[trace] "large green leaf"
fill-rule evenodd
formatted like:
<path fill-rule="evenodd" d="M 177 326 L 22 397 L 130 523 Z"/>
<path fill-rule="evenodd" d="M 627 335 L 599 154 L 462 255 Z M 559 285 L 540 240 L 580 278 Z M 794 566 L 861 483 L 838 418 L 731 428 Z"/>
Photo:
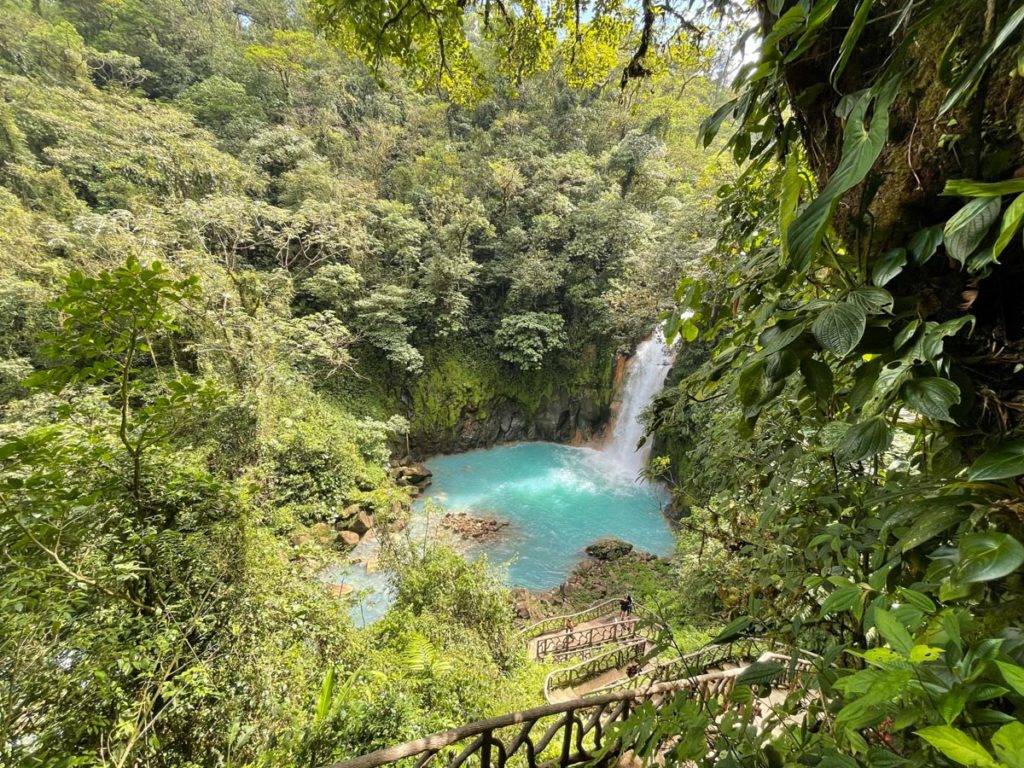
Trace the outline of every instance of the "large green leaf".
<path fill-rule="evenodd" d="M 826 364 L 811 357 L 806 357 L 800 360 L 800 369 L 808 388 L 818 400 L 824 402 L 830 399 L 834 390 L 834 380 L 831 368 Z"/>
<path fill-rule="evenodd" d="M 799 160 L 799 153 L 790 151 L 782 178 L 779 205 L 779 230 L 781 237 L 781 244 L 782 258 L 787 262 L 789 257 L 787 231 L 796 217 L 796 213 L 802 188 Z"/>
<path fill-rule="evenodd" d="M 1012 722 L 1001 727 L 992 737 L 992 744 L 998 759 L 1009 768 L 1024 768 L 1024 725 L 1020 722 Z"/>
<path fill-rule="evenodd" d="M 800 273 L 808 269 L 820 244 L 830 217 L 840 197 L 863 180 L 877 159 L 887 139 L 889 123 L 889 110 L 898 88 L 899 78 L 892 78 L 876 90 L 868 90 L 858 98 L 850 112 L 844 132 L 842 154 L 839 164 L 822 191 L 804 210 L 789 228 L 787 235 L 791 266 Z M 872 117 L 868 123 L 868 111 L 872 109 Z"/>
<path fill-rule="evenodd" d="M 934 538 L 963 520 L 968 515 L 959 506 L 937 505 L 935 509 L 926 511 L 920 514 L 911 527 L 903 534 L 897 545 L 901 552 L 906 552 Z"/>
<path fill-rule="evenodd" d="M 1024 178 L 1013 178 L 1005 181 L 986 183 L 963 179 L 959 180 L 948 180 L 942 194 L 966 197 L 986 197 L 999 196 L 1024 192 Z"/>
<path fill-rule="evenodd" d="M 716 136 L 723 122 L 734 113 L 737 105 L 738 99 L 732 99 L 722 105 L 708 118 L 703 121 L 699 129 L 698 136 L 704 147 L 708 147 Z"/>
<path fill-rule="evenodd" d="M 901 248 L 897 248 L 889 251 L 877 260 L 873 266 L 872 271 L 872 281 L 875 285 L 880 287 L 884 286 L 901 272 L 907 261 L 907 254 L 905 249 Z"/>
<path fill-rule="evenodd" d="M 744 616 L 735 619 L 725 626 L 719 634 L 710 641 L 712 645 L 728 643 L 740 637 L 751 625 L 751 618 Z"/>
<path fill-rule="evenodd" d="M 974 252 L 984 239 L 989 230 L 998 217 L 1001 209 L 1001 197 L 972 199 L 947 222 L 944 231 L 944 240 L 948 254 L 962 264 Z"/>
<path fill-rule="evenodd" d="M 892 442 L 892 434 L 888 425 L 882 417 L 875 417 L 851 427 L 845 434 L 836 449 L 836 456 L 841 461 L 851 463 L 867 459 L 887 449 Z"/>
<path fill-rule="evenodd" d="M 1019 694 L 1024 696 L 1024 668 L 1016 665 L 996 660 L 996 664 L 1007 683 Z"/>
<path fill-rule="evenodd" d="M 1005 577 L 1016 570 L 1024 561 L 1024 546 L 1010 535 L 996 532 L 970 534 L 962 537 L 959 542 L 958 551 L 960 557 L 956 575 L 960 581 L 972 583 L 989 581 Z"/>
<path fill-rule="evenodd" d="M 782 662 L 755 662 L 750 665 L 736 678 L 736 686 L 747 685 L 771 681 L 781 675 L 785 669 L 785 665 Z"/>
<path fill-rule="evenodd" d="M 972 465 L 969 472 L 969 480 L 974 481 L 990 481 L 1011 478 L 1024 474 L 1024 438 L 1006 442 L 983 454 Z"/>
<path fill-rule="evenodd" d="M 977 741 L 961 731 L 951 726 L 942 725 L 926 727 L 917 732 L 919 736 L 948 758 L 962 765 L 983 767 L 996 765 L 994 759 Z"/>
<path fill-rule="evenodd" d="M 822 347 L 840 357 L 844 357 L 856 347 L 863 335 L 866 325 L 866 313 L 863 307 L 847 302 L 838 302 L 824 309 L 815 320 L 811 331 Z"/>
<path fill-rule="evenodd" d="M 846 297 L 846 302 L 859 306 L 870 314 L 876 314 L 880 312 L 890 312 L 894 305 L 894 299 L 891 293 L 884 288 L 873 286 L 861 286 L 850 292 Z"/>
<path fill-rule="evenodd" d="M 957 84 L 953 87 L 940 107 L 939 115 L 943 114 L 950 109 L 968 93 L 972 91 L 981 77 L 983 71 L 991 59 L 1016 29 L 1024 19 L 1024 6 L 1021 6 L 1011 15 L 964 75 Z"/>
<path fill-rule="evenodd" d="M 940 224 L 919 230 L 912 236 L 909 246 L 910 251 L 916 264 L 923 264 L 929 261 L 943 241 L 943 228 Z"/>
<path fill-rule="evenodd" d="M 947 379 L 936 377 L 926 377 L 910 380 L 902 387 L 902 394 L 908 406 L 922 415 L 938 420 L 953 422 L 948 410 L 954 405 L 960 402 L 960 391 L 956 384 Z"/>
<path fill-rule="evenodd" d="M 906 628 L 889 612 L 878 607 L 874 612 L 874 623 L 881 637 L 896 651 L 901 653 L 904 657 L 908 657 L 914 645 L 913 640 Z"/>
<path fill-rule="evenodd" d="M 840 55 L 834 66 L 830 76 L 830 81 L 835 85 L 846 67 L 851 57 L 856 49 L 856 45 L 863 31 L 875 0 L 860 0 L 853 22 L 849 27 L 840 46 Z"/>
<path fill-rule="evenodd" d="M 854 606 L 861 594 L 861 588 L 855 584 L 849 584 L 844 586 L 839 587 L 829 594 L 820 606 L 819 617 L 823 617 L 832 613 L 841 613 L 848 610 Z"/>
<path fill-rule="evenodd" d="M 997 259 L 1012 239 L 1024 222 L 1024 193 L 1016 197 L 1003 213 L 999 234 L 993 246 L 993 258 Z"/>

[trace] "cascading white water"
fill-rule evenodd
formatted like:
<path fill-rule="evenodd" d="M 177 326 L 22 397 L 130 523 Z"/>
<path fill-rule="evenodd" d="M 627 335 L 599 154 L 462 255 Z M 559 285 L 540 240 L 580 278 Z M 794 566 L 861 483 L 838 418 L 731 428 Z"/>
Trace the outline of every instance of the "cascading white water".
<path fill-rule="evenodd" d="M 638 346 L 635 354 L 628 363 L 626 377 L 623 385 L 620 405 L 611 436 L 602 449 L 603 458 L 620 472 L 635 477 L 645 468 L 652 447 L 652 441 L 648 440 L 639 450 L 636 446 L 645 432 L 640 417 L 661 390 L 674 360 L 675 352 L 666 342 L 660 326 Z"/>

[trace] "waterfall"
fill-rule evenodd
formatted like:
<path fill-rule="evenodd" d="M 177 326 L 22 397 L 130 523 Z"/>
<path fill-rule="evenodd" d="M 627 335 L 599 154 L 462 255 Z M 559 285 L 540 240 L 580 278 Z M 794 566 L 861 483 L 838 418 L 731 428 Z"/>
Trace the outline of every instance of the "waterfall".
<path fill-rule="evenodd" d="M 648 440 L 639 450 L 635 447 L 645 432 L 640 418 L 662 388 L 675 356 L 675 351 L 666 343 L 659 325 L 651 335 L 638 346 L 635 354 L 628 363 L 626 376 L 622 389 L 620 405 L 611 436 L 602 449 L 603 458 L 615 467 L 617 471 L 635 478 L 645 468 L 652 446 L 652 441 Z"/>

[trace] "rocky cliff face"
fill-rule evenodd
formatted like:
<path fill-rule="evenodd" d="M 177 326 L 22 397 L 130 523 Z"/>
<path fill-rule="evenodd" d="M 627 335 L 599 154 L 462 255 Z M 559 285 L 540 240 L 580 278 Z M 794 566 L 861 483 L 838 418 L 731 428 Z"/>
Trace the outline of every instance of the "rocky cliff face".
<path fill-rule="evenodd" d="M 584 443 L 600 433 L 610 417 L 611 382 L 607 391 L 584 391 L 570 394 L 567 389 L 558 388 L 536 406 L 507 395 L 498 395 L 489 401 L 464 403 L 451 425 L 439 430 L 414 428 L 410 435 L 410 447 L 414 456 L 423 457 L 438 453 L 453 453 L 521 440 L 542 440 L 564 443 Z"/>
<path fill-rule="evenodd" d="M 455 453 L 511 441 L 534 440 L 582 444 L 600 434 L 614 411 L 614 397 L 620 385 L 625 361 L 610 351 L 590 346 L 570 358 L 557 361 L 557 367 L 524 373 L 478 354 L 469 354 L 456 350 L 445 353 L 435 352 L 428 357 L 425 373 L 402 391 L 400 407 L 410 422 L 408 452 L 416 459 L 439 453 Z"/>

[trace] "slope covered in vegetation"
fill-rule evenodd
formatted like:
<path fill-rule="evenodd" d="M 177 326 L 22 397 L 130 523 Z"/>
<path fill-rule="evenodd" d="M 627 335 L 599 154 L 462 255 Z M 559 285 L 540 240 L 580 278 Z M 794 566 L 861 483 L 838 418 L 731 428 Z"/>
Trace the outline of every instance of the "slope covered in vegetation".
<path fill-rule="evenodd" d="M 0 30 L 0 581 L 0 762 L 11 765 L 315 765 L 537 700 L 541 684 L 513 639 L 508 595 L 482 565 L 470 566 L 443 548 L 395 554 L 396 607 L 374 628 L 359 632 L 317 576 L 340 547 L 333 524 L 361 508 L 383 523 L 405 513 L 409 493 L 391 481 L 390 459 L 526 436 L 565 439 L 599 429 L 608 415 L 614 357 L 648 333 L 687 262 L 713 235 L 710 193 L 727 170 L 668 132 L 710 110 L 714 87 L 693 78 L 679 103 L 673 81 L 632 109 L 622 106 L 614 89 L 572 90 L 558 70 L 511 82 L 493 67 L 489 95 L 464 108 L 425 92 L 396 70 L 381 79 L 318 35 L 289 3 L 73 2 L 3 3 Z"/>

